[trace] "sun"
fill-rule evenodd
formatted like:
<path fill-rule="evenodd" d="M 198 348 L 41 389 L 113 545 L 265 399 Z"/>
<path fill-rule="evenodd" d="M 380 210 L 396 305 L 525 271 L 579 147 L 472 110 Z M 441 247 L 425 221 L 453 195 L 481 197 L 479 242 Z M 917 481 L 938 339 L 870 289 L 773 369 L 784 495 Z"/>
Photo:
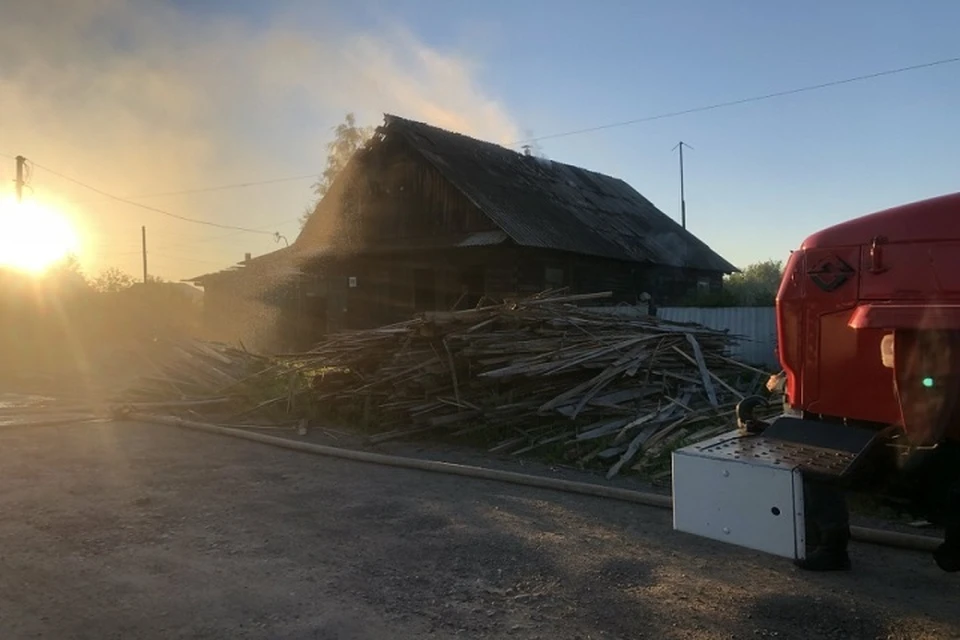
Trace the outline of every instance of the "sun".
<path fill-rule="evenodd" d="M 0 201 L 0 266 L 33 273 L 40 273 L 72 254 L 76 254 L 79 249 L 79 241 L 76 231 L 66 216 L 53 207 L 30 200 L 20 203 L 10 200 Z"/>

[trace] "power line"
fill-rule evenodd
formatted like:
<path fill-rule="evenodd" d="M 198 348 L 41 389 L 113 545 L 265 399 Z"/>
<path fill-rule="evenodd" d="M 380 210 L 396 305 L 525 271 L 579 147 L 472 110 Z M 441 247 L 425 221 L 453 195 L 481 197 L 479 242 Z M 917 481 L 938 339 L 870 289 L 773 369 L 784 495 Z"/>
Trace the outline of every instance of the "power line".
<path fill-rule="evenodd" d="M 161 192 L 156 192 L 127 196 L 123 199 L 139 199 L 193 194 L 275 184 L 317 178 L 320 172 L 312 172 L 303 174 L 263 180 L 242 182 L 180 190 Z M 102 192 L 67 176 L 58 173 L 48 168 L 32 163 L 36 166 L 62 178 L 66 179 L 102 194 Z M 95 202 L 100 200 L 69 200 L 73 204 L 79 204 Z M 7 158 L 13 160 L 16 156 L 0 153 L 0 157 Z M 116 200 L 121 197 L 105 194 L 108 198 Z"/>
<path fill-rule="evenodd" d="M 152 257 L 160 257 L 172 260 L 180 260 L 189 262 L 218 265 L 229 264 L 229 260 L 216 261 L 181 255 L 182 254 L 174 254 L 163 251 L 150 250 L 149 255 Z M 94 252 L 97 257 L 142 256 L 142 248 L 137 250 L 123 251 Z"/>
<path fill-rule="evenodd" d="M 183 221 L 219 228 L 273 236 L 273 232 L 231 225 L 227 225 L 183 216 L 114 195 L 56 171 L 34 162 L 35 167 L 74 183 L 113 200 L 127 204 Z"/>
<path fill-rule="evenodd" d="M 526 143 L 572 136 L 604 130 L 713 110 L 823 89 L 848 84 L 944 65 L 960 62 L 960 56 L 956 57 L 887 70 L 781 91 L 707 105 L 591 127 L 524 139 L 506 145 L 513 146 Z"/>
<path fill-rule="evenodd" d="M 159 192 L 127 196 L 130 199 L 139 199 L 201 193 L 242 188 L 265 185 L 309 179 L 316 179 L 318 174 L 315 173 L 284 177 L 266 180 L 237 183 L 198 188 L 164 192 Z M 88 200 L 84 201 L 74 200 L 70 203 L 79 204 L 93 202 L 97 202 L 97 200 Z"/>
<path fill-rule="evenodd" d="M 960 56 L 870 73 L 796 88 L 690 108 L 601 125 L 523 139 L 507 144 L 510 146 L 589 133 L 713 110 L 813 91 L 960 62 Z M 36 163 L 31 163 L 37 167 L 86 188 L 110 199 L 184 221 L 219 228 L 265 235 L 277 235 L 273 232 L 211 222 L 183 216 L 134 201 L 129 198 L 142 198 L 189 194 L 225 190 L 314 178 L 314 173 L 263 180 L 147 194 L 125 198 L 114 195 Z M 12 159 L 16 157 L 0 153 L 4 157 Z"/>
<path fill-rule="evenodd" d="M 238 235 L 241 232 L 230 232 L 232 233 L 220 234 L 213 236 L 205 236 L 205 237 L 162 245 L 161 248 L 180 248 L 202 243 L 220 240 Z M 259 229 L 264 229 L 268 228 L 277 229 L 283 226 L 294 222 L 298 222 L 300 218 L 295 218 L 276 223 Z M 271 234 L 278 243 L 280 234 L 276 231 Z"/>
<path fill-rule="evenodd" d="M 169 258 L 177 258 L 192 262 L 211 264 L 224 264 L 221 262 L 216 262 L 197 258 L 179 253 L 171 254 L 170 250 L 186 249 L 196 244 L 223 239 L 234 236 L 241 232 L 234 232 L 205 237 L 169 244 L 161 244 L 158 248 L 151 251 L 151 255 Z M 95 255 L 107 257 L 118 257 L 140 255 L 141 249 L 134 250 L 130 245 L 122 246 L 98 245 L 100 246 L 92 251 Z M 276 223 L 272 228 L 277 228 L 295 222 L 299 222 L 299 218 L 295 218 Z M 275 241 L 280 242 L 275 234 Z"/>
<path fill-rule="evenodd" d="M 201 264 L 207 264 L 220 266 L 232 264 L 231 260 L 215 261 L 183 256 L 179 255 L 174 255 L 163 252 L 152 251 L 150 255 L 167 259 L 172 260 L 184 261 Z"/>

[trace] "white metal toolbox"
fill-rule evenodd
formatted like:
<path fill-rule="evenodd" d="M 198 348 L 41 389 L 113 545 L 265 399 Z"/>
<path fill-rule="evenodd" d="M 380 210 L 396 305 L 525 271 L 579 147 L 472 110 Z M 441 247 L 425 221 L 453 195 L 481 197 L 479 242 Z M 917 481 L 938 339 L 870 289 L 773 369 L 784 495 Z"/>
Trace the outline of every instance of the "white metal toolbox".
<path fill-rule="evenodd" d="M 792 559 L 805 559 L 803 482 L 799 466 L 793 459 L 792 443 L 733 432 L 678 450 L 672 456 L 674 530 L 684 532 Z"/>

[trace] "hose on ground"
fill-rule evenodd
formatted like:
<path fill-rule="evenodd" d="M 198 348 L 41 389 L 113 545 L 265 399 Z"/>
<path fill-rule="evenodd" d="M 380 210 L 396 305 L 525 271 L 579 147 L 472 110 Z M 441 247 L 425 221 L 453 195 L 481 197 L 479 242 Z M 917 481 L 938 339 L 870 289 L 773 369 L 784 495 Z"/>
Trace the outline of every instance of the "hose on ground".
<path fill-rule="evenodd" d="M 590 496 L 612 499 L 664 509 L 672 509 L 672 500 L 670 496 L 621 488 L 466 465 L 368 452 L 328 446 L 174 417 L 131 413 L 122 417 L 129 420 L 177 427 L 246 440 L 301 452 L 367 463 L 496 481 Z M 851 525 L 851 536 L 856 541 L 884 546 L 927 552 L 935 551 L 942 542 L 937 538 Z"/>

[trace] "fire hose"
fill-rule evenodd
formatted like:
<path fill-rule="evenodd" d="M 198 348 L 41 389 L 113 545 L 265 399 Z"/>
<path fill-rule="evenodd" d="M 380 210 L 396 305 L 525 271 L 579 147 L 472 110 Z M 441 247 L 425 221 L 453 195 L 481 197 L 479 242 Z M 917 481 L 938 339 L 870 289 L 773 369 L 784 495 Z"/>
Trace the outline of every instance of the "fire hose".
<path fill-rule="evenodd" d="M 664 509 L 672 509 L 671 496 L 596 484 L 438 461 L 383 454 L 318 444 L 229 427 L 166 416 L 131 413 L 122 416 L 127 420 L 177 427 L 245 440 L 310 454 L 337 458 L 359 462 L 501 482 L 627 502 Z M 927 552 L 935 551 L 942 542 L 939 538 L 859 526 L 850 526 L 852 539 L 860 542 L 890 547 Z"/>

